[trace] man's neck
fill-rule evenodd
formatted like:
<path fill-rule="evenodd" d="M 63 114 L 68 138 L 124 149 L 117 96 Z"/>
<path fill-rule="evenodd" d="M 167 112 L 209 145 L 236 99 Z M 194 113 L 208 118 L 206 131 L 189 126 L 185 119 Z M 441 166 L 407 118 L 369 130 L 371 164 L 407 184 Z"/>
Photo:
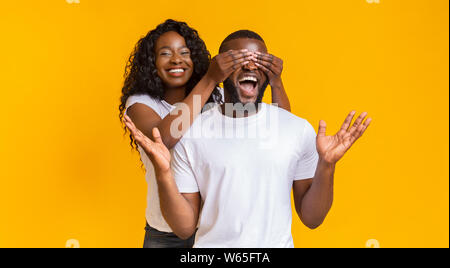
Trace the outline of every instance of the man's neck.
<path fill-rule="evenodd" d="M 249 103 L 245 104 L 241 103 L 236 103 L 232 102 L 230 97 L 227 91 L 225 89 L 224 92 L 224 97 L 225 101 L 221 106 L 221 110 L 222 114 L 228 117 L 236 118 L 240 118 L 247 117 L 257 114 L 260 110 L 261 103 Z"/>
<path fill-rule="evenodd" d="M 225 101 L 226 102 L 221 105 L 221 111 L 224 116 L 235 118 L 242 118 L 252 116 L 256 114 L 260 111 L 261 105 L 261 103 L 250 103 L 246 104 L 240 103 L 233 103 L 229 101 L 225 100 Z"/>

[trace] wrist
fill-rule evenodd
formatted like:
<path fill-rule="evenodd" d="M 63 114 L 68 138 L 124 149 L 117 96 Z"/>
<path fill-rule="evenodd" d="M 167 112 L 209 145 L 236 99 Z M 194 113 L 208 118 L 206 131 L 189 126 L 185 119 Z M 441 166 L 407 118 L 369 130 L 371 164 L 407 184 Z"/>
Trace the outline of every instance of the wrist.
<path fill-rule="evenodd" d="M 283 84 L 281 78 L 282 77 L 276 77 L 272 79 L 271 78 L 269 85 L 270 83 L 271 88 L 277 90 L 283 88 Z"/>
<path fill-rule="evenodd" d="M 218 80 L 213 77 L 213 75 L 212 75 L 208 72 L 207 71 L 206 76 L 205 74 L 201 80 L 205 82 L 207 84 L 208 88 L 212 87 L 214 88 L 218 83 L 219 85 L 220 81 L 216 81 Z"/>
<path fill-rule="evenodd" d="M 329 168 L 331 169 L 335 167 L 336 163 L 335 161 L 327 159 L 323 157 L 320 157 L 319 155 L 318 165 L 325 168 Z"/>
<path fill-rule="evenodd" d="M 164 170 L 155 169 L 155 176 L 157 181 L 160 182 L 164 182 L 171 179 L 172 175 L 171 171 L 170 169 Z"/>

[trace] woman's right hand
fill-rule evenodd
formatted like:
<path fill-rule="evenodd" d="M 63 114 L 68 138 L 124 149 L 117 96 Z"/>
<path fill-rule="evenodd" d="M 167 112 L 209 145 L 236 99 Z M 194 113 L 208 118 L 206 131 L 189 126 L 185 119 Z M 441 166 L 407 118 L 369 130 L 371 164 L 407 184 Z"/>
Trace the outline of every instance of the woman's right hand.
<path fill-rule="evenodd" d="M 257 58 L 253 52 L 249 52 L 246 48 L 242 50 L 230 50 L 226 52 L 219 54 L 212 59 L 208 70 L 206 76 L 213 80 L 217 84 L 221 83 L 229 77 L 234 71 L 247 64 L 252 60 Z"/>
<path fill-rule="evenodd" d="M 154 141 L 153 141 L 142 133 L 134 124 L 130 118 L 125 114 L 123 121 L 127 127 L 130 131 L 136 141 L 142 148 L 152 162 L 156 172 L 160 174 L 165 174 L 170 172 L 170 162 L 171 156 L 169 151 L 162 141 L 158 128 L 153 128 L 152 133 Z"/>

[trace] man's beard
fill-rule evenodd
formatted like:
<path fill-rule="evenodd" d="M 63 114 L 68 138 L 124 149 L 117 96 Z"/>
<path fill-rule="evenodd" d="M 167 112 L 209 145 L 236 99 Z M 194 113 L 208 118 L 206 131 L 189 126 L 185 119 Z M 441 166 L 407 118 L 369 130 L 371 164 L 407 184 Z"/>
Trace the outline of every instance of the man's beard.
<path fill-rule="evenodd" d="M 235 87 L 234 83 L 228 78 L 223 82 L 224 88 L 224 89 L 229 95 L 229 99 L 225 101 L 234 104 L 240 103 L 244 105 L 247 103 L 242 103 L 240 99 L 239 98 L 238 91 L 239 89 Z M 263 85 L 259 88 L 259 90 L 257 98 L 253 104 L 257 105 L 261 103 L 264 95 L 264 93 L 269 83 L 268 79 L 267 78 Z"/>

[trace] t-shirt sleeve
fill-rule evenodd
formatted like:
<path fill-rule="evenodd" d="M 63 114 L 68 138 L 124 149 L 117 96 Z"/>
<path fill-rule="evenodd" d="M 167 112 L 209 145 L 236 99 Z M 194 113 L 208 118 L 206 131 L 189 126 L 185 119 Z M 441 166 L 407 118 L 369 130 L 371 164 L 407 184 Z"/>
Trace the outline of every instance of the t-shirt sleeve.
<path fill-rule="evenodd" d="M 315 174 L 316 169 L 319 157 L 316 148 L 316 133 L 314 129 L 310 123 L 306 121 L 305 123 L 303 136 L 302 137 L 301 148 L 299 158 L 293 172 L 293 180 L 299 180 L 313 178 Z"/>
<path fill-rule="evenodd" d="M 139 103 L 143 104 L 149 107 L 153 110 L 161 117 L 161 110 L 157 101 L 149 96 L 147 95 L 132 95 L 127 99 L 126 106 L 125 114 L 127 114 L 127 112 L 128 108 L 134 104 Z"/>
<path fill-rule="evenodd" d="M 180 192 L 181 193 L 194 193 L 199 192 L 199 188 L 190 162 L 189 161 L 184 144 L 180 140 L 175 146 L 171 152 L 172 157 L 171 162 L 171 167 L 174 178 Z"/>

